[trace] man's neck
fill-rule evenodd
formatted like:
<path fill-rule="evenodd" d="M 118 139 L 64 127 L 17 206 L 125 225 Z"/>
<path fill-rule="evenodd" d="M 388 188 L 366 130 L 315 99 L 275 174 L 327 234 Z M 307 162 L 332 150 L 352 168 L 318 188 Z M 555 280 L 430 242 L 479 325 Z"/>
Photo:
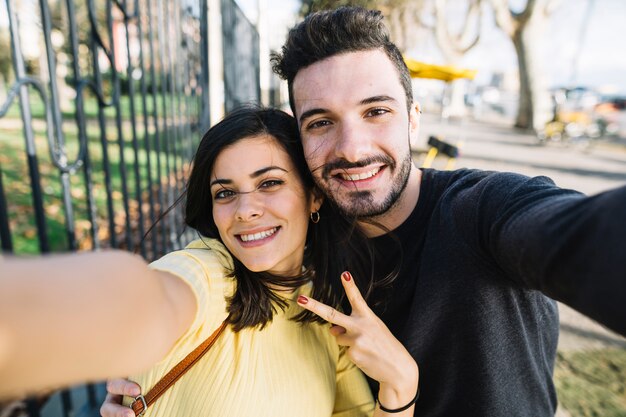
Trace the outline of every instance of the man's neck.
<path fill-rule="evenodd" d="M 422 171 L 413 165 L 406 186 L 397 201 L 389 210 L 378 216 L 367 218 L 375 224 L 364 221 L 358 223 L 359 228 L 370 238 L 378 237 L 388 232 L 381 230 L 381 226 L 390 231 L 394 230 L 398 227 L 411 215 L 417 204 L 419 196 L 422 176 Z"/>

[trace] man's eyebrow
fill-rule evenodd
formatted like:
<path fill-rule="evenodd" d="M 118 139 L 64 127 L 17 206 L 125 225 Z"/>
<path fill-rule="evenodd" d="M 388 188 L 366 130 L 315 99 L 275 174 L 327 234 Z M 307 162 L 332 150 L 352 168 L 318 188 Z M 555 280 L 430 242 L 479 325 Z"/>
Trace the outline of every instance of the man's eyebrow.
<path fill-rule="evenodd" d="M 268 166 L 253 172 L 250 176 L 252 178 L 256 178 L 270 171 L 274 170 L 278 170 L 282 171 L 286 173 L 289 171 L 281 167 L 277 166 Z M 234 183 L 229 179 L 222 179 L 218 178 L 210 182 L 210 188 L 214 185 L 226 185 Z"/>
<path fill-rule="evenodd" d="M 321 108 L 316 108 L 305 111 L 299 118 L 300 125 L 301 124 L 302 124 L 304 120 L 315 115 L 320 114 L 328 113 L 330 111 L 329 110 Z"/>
<path fill-rule="evenodd" d="M 380 96 L 375 96 L 369 97 L 360 101 L 359 104 L 362 105 L 370 104 L 379 102 L 383 102 L 396 101 L 393 97 L 385 95 L 378 95 Z"/>

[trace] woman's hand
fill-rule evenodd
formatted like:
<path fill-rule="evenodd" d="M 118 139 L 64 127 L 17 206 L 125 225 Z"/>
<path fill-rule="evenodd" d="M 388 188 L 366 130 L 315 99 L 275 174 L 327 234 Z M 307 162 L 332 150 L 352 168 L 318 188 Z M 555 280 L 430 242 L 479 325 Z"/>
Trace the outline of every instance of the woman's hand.
<path fill-rule="evenodd" d="M 141 394 L 141 389 L 137 383 L 124 379 L 113 379 L 108 381 L 106 386 L 107 390 L 107 395 L 100 409 L 100 415 L 103 417 L 136 417 L 134 412 L 130 407 L 122 406 L 122 400 L 123 396 L 136 397 Z"/>
<path fill-rule="evenodd" d="M 348 347 L 347 353 L 352 362 L 371 378 L 380 383 L 379 400 L 386 408 L 394 409 L 404 406 L 414 398 L 417 391 L 419 379 L 419 372 L 417 364 L 405 348 L 393 335 L 386 326 L 367 305 L 349 272 L 344 272 L 341 278 L 348 299 L 352 308 L 352 312 L 349 316 L 342 313 L 333 308 L 308 297 L 302 296 L 298 298 L 299 305 L 318 315 L 332 324 L 330 331 L 339 345 Z M 406 411 L 412 410 L 406 415 L 412 415 L 413 406 Z"/>

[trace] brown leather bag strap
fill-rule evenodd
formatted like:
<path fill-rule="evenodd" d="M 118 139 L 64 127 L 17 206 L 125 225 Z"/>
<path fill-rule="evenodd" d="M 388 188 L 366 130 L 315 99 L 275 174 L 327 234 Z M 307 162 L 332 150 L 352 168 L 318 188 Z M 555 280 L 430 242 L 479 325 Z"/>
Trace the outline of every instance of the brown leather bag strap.
<path fill-rule="evenodd" d="M 207 352 L 217 339 L 227 325 L 227 320 L 223 320 L 225 321 L 202 343 L 175 366 L 164 376 L 160 379 L 152 389 L 145 395 L 140 395 L 136 397 L 131 406 L 136 416 L 140 416 L 144 414 L 147 408 L 152 404 L 168 389 L 188 370 Z"/>

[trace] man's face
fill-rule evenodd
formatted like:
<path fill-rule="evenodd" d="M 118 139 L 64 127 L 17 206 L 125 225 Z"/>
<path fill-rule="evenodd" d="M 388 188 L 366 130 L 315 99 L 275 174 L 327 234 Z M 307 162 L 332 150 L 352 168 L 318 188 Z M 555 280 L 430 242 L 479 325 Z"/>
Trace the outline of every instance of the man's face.
<path fill-rule="evenodd" d="M 409 144 L 410 135 L 417 135 L 417 115 L 415 111 L 408 112 L 405 95 L 396 68 L 381 49 L 340 54 L 315 63 L 299 71 L 293 82 L 293 96 L 305 154 L 309 166 L 318 185 L 346 214 L 361 217 L 377 216 L 386 212 L 398 202 L 413 168 Z"/>

